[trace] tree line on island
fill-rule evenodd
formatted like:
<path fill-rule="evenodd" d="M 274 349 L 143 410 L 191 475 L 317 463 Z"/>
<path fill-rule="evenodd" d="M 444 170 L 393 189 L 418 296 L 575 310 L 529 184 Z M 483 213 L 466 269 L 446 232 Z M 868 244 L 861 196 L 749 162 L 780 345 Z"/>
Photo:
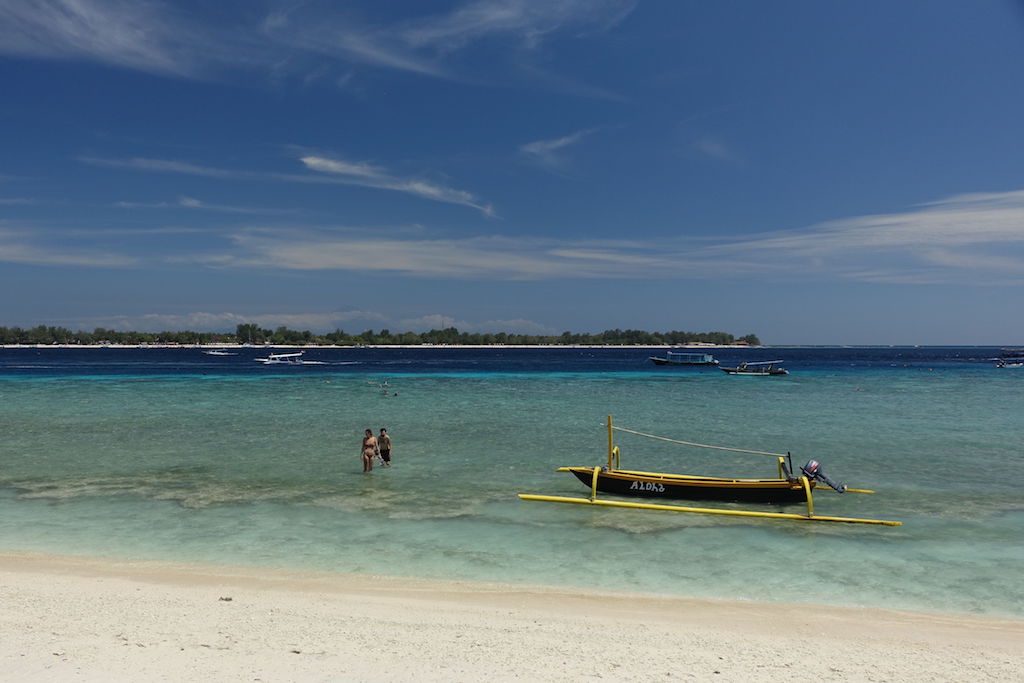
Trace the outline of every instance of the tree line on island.
<path fill-rule="evenodd" d="M 237 344 L 306 346 L 319 345 L 353 346 L 364 345 L 651 345 L 679 345 L 700 343 L 722 345 L 737 344 L 760 345 L 758 337 L 752 333 L 739 337 L 725 332 L 688 332 L 682 331 L 654 332 L 630 329 L 613 329 L 598 333 L 575 333 L 567 331 L 559 335 L 535 335 L 508 333 L 470 333 L 451 327 L 421 332 L 393 333 L 387 329 L 351 334 L 339 329 L 324 334 L 295 330 L 282 326 L 272 329 L 266 329 L 254 324 L 238 324 L 234 333 L 181 331 L 149 332 L 124 331 L 96 328 L 92 332 L 71 330 L 67 328 L 42 325 L 30 328 L 0 327 L 0 344 L 43 345 L 86 345 L 107 344 L 130 345 L 198 345 Z"/>

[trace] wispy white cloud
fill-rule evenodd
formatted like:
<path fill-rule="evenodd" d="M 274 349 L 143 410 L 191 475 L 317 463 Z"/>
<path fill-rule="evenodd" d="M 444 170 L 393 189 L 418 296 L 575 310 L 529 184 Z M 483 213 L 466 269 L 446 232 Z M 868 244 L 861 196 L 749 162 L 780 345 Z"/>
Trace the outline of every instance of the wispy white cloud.
<path fill-rule="evenodd" d="M 694 148 L 702 154 L 714 160 L 736 164 L 744 164 L 744 159 L 733 148 L 722 141 L 716 138 L 709 136 L 703 136 L 693 143 Z"/>
<path fill-rule="evenodd" d="M 0 53 L 27 57 L 92 61 L 159 74 L 192 77 L 199 75 L 202 64 L 216 52 L 217 41 L 207 42 L 208 32 L 203 26 L 184 20 L 163 4 L 142 0 L 6 0 L 0 4 Z M 210 46 L 210 52 L 204 53 L 197 48 L 204 44 Z"/>
<path fill-rule="evenodd" d="M 1024 278 L 1024 191 L 957 196 L 897 213 L 854 217 L 784 232 L 748 234 L 745 239 L 679 239 L 604 241 L 501 236 L 475 236 L 458 239 L 417 235 L 410 238 L 321 232 L 282 235 L 276 230 L 247 230 L 233 234 L 234 250 L 216 255 L 218 265 L 229 267 L 258 267 L 307 270 L 389 271 L 413 276 L 476 279 L 686 278 L 762 278 L 812 280 L 842 279 L 910 284 L 951 283 L 1019 284 Z M 376 258 L 386 252 L 388 259 Z"/>
<path fill-rule="evenodd" d="M 105 252 L 93 249 L 77 249 L 65 246 L 58 247 L 43 243 L 27 231 L 12 230 L 0 228 L 0 262 L 45 266 L 67 266 L 113 268 L 129 267 L 138 264 L 135 258 L 111 252 Z"/>
<path fill-rule="evenodd" d="M 850 250 L 893 249 L 921 250 L 937 247 L 962 247 L 992 245 L 1024 244 L 1024 190 L 1002 193 L 972 194 L 958 195 L 905 212 L 861 216 L 822 223 L 810 230 L 781 233 L 746 243 L 747 248 L 771 250 L 780 249 L 810 255 L 842 253 Z"/>
<path fill-rule="evenodd" d="M 857 216 L 786 231 L 749 233 L 743 238 L 686 237 L 611 241 L 571 237 L 549 238 L 526 235 L 472 235 L 457 237 L 418 226 L 396 229 L 340 226 L 262 225 L 242 228 L 223 226 L 162 256 L 148 256 L 146 263 L 189 263 L 224 269 L 253 268 L 272 270 L 376 272 L 415 277 L 472 280 L 547 280 L 628 278 L 666 280 L 724 278 L 812 282 L 838 279 L 904 285 L 949 284 L 1024 285 L 1024 190 L 1007 192 L 963 194 L 893 213 Z M 122 255 L 116 247 L 103 251 L 95 246 L 103 241 L 72 230 L 12 230 L 0 223 L 0 261 L 56 265 L 119 267 L 141 264 L 142 260 Z M 338 172 L 359 181 L 390 175 L 371 164 L 339 161 Z M 138 230 L 131 253 L 144 253 L 148 230 Z M 74 248 L 59 237 L 74 234 L 77 242 L 90 248 Z"/>
<path fill-rule="evenodd" d="M 238 11 L 213 14 L 184 10 L 181 5 L 155 0 L 6 0 L 0 4 L 0 53 L 32 58 L 91 61 L 161 75 L 200 79 L 219 78 L 230 72 L 262 72 L 275 81 L 292 74 L 307 85 L 312 80 L 332 81 L 331 74 L 346 81 L 354 64 L 437 78 L 470 81 L 452 60 L 455 54 L 483 40 L 513 39 L 513 48 L 535 49 L 558 31 L 576 35 L 606 31 L 620 22 L 633 9 L 634 0 L 551 0 L 541 3 L 524 0 L 482 0 L 460 4 L 447 13 L 416 16 L 386 25 L 369 25 L 359 20 L 353 10 L 333 3 L 272 1 L 266 14 L 253 13 L 249 3 L 239 3 Z"/>
<path fill-rule="evenodd" d="M 260 35 L 270 44 L 294 54 L 312 54 L 344 65 L 359 64 L 384 69 L 401 71 L 434 78 L 452 79 L 453 75 L 442 63 L 428 55 L 412 50 L 396 33 L 395 27 L 374 27 L 361 24 L 351 14 L 334 11 L 324 11 L 323 6 L 315 3 L 292 4 L 286 8 L 273 10 L 260 25 Z"/>
<path fill-rule="evenodd" d="M 636 2 L 617 0 L 549 0 L 545 2 L 535 2 L 531 0 L 479 0 L 456 8 L 450 13 L 413 22 L 400 32 L 404 40 L 412 47 L 430 47 L 441 52 L 449 52 L 460 49 L 469 44 L 491 36 L 513 36 L 530 48 L 536 48 L 544 38 L 560 30 L 571 27 L 577 30 L 607 30 L 622 20 L 633 8 Z"/>
<path fill-rule="evenodd" d="M 301 162 L 310 170 L 333 175 L 350 184 L 400 192 L 435 201 L 456 204 L 474 208 L 488 216 L 495 216 L 493 206 L 481 202 L 471 193 L 419 179 L 401 178 L 391 175 L 379 168 L 362 163 L 354 163 L 338 159 L 309 155 L 301 157 Z"/>
<path fill-rule="evenodd" d="M 182 225 L 167 225 L 158 227 L 133 225 L 128 227 L 64 227 L 59 230 L 59 235 L 81 240 L 97 241 L 130 238 L 137 238 L 141 240 L 152 237 L 160 237 L 188 235 L 195 235 L 199 236 L 217 234 L 217 229 L 208 226 Z"/>
<path fill-rule="evenodd" d="M 0 206 L 18 206 L 33 205 L 37 203 L 37 201 L 33 199 L 20 197 L 0 197 Z"/>
<path fill-rule="evenodd" d="M 362 63 L 441 77 L 446 75 L 440 67 L 430 67 L 424 59 L 392 51 L 386 46 L 387 31 L 380 32 L 356 25 L 351 17 L 321 6 L 281 3 L 264 18 L 253 21 L 251 12 L 235 11 L 233 21 L 217 24 L 196 13 L 184 13 L 176 4 L 154 0 L 7 0 L 0 4 L 0 53 L 33 58 L 91 61 L 144 72 L 187 78 L 206 79 L 231 71 L 261 70 L 276 78 L 284 71 L 300 70 L 302 79 L 323 68 L 323 63 L 309 68 L 307 56 L 316 55 L 338 65 Z"/>
<path fill-rule="evenodd" d="M 347 89 L 351 87 L 354 79 L 354 72 L 350 70 L 333 79 L 335 86 L 341 89 Z"/>
<path fill-rule="evenodd" d="M 732 257 L 750 263 L 759 262 L 778 263 L 787 268 L 800 268 L 804 272 L 828 273 L 868 281 L 935 283 L 964 282 L 1018 282 L 1024 270 L 1024 191 L 957 195 L 903 212 L 862 216 L 826 222 L 807 229 L 758 235 L 739 243 L 708 248 L 705 252 L 714 257 Z"/>
<path fill-rule="evenodd" d="M 260 179 L 268 176 L 264 174 L 239 170 L 222 169 L 173 160 L 142 158 L 113 159 L 87 156 L 80 156 L 77 161 L 94 166 L 111 168 L 132 169 L 144 171 L 173 173 L 222 179 Z"/>
<path fill-rule="evenodd" d="M 305 156 L 300 159 L 304 165 L 312 170 L 365 179 L 376 179 L 386 175 L 380 168 L 359 162 L 350 162 L 339 159 L 332 159 L 313 156 Z"/>
<path fill-rule="evenodd" d="M 576 278 L 655 276 L 677 272 L 684 264 L 696 269 L 700 265 L 679 254 L 656 253 L 653 249 L 624 242 L 619 246 L 603 242 L 586 243 L 590 248 L 574 248 L 582 242 L 525 237 L 478 236 L 458 239 L 421 237 L 408 239 L 317 231 L 302 233 L 293 229 L 286 235 L 276 229 L 251 229 L 233 234 L 234 250 L 207 254 L 200 257 L 204 262 L 224 267 L 250 267 L 295 270 L 338 270 L 391 272 L 414 276 L 465 279 L 489 278 L 515 280 Z M 635 251 L 632 258 L 616 249 Z"/>
<path fill-rule="evenodd" d="M 1001 253 L 979 253 L 963 252 L 955 249 L 934 248 L 923 250 L 921 256 L 924 261 L 941 267 L 947 267 L 993 273 L 1015 273 L 1024 277 L 1024 254 L 1019 254 L 1015 257 L 1005 255 Z"/>
<path fill-rule="evenodd" d="M 597 131 L 597 128 L 590 128 L 575 132 L 559 138 L 533 141 L 520 146 L 520 152 L 526 157 L 544 166 L 555 169 L 562 167 L 565 163 L 565 157 L 559 153 L 566 148 L 576 144 L 581 140 Z"/>
<path fill-rule="evenodd" d="M 281 209 L 213 204 L 191 197 L 183 196 L 172 202 L 137 202 L 119 201 L 113 205 L 118 208 L 133 209 L 188 209 L 230 213 L 267 215 L 274 214 L 284 214 L 297 213 L 296 209 Z"/>
<path fill-rule="evenodd" d="M 171 160 L 143 158 L 114 159 L 91 157 L 79 157 L 79 161 L 90 165 L 111 168 L 131 169 L 149 172 L 163 172 L 230 180 L 278 181 L 283 182 L 350 185 L 398 192 L 433 201 L 466 206 L 477 210 L 487 216 L 495 216 L 494 206 L 484 202 L 471 193 L 422 179 L 397 177 L 380 168 L 363 163 L 306 154 L 300 160 L 305 168 L 317 173 L 312 174 L 278 173 L 225 169 Z M 214 208 L 208 205 L 185 208 Z"/>
<path fill-rule="evenodd" d="M 340 32 L 335 34 L 325 42 L 314 40 L 310 43 L 310 33 L 304 33 L 301 38 L 307 46 L 316 46 L 319 52 L 327 54 L 341 54 L 359 62 L 381 67 L 444 79 L 454 79 L 453 74 L 445 67 L 428 57 L 422 56 L 401 48 L 386 32 L 371 34 L 361 34 L 354 32 Z"/>
<path fill-rule="evenodd" d="M 631 12 L 635 4 L 634 0 L 549 0 L 543 3 L 524 0 L 479 0 L 458 5 L 447 13 L 418 16 L 385 26 L 367 26 L 354 21 L 352 17 L 325 13 L 319 5 L 296 5 L 272 13 L 263 24 L 264 32 L 277 42 L 335 58 L 347 59 L 372 66 L 450 80 L 472 80 L 452 62 L 456 54 L 486 40 L 511 41 L 512 47 L 534 50 L 556 33 L 572 31 L 574 35 L 607 31 L 620 22 Z"/>

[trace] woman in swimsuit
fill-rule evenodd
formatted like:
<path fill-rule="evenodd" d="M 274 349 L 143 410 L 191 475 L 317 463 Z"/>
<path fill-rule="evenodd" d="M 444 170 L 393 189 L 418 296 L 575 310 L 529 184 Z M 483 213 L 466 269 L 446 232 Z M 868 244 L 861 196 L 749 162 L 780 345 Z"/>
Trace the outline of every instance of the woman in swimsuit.
<path fill-rule="evenodd" d="M 372 430 L 366 428 L 364 437 L 362 441 L 362 449 L 361 454 L 363 465 L 363 471 L 367 472 L 372 470 L 373 463 L 373 459 L 377 454 L 378 445 L 377 440 L 373 435 Z"/>

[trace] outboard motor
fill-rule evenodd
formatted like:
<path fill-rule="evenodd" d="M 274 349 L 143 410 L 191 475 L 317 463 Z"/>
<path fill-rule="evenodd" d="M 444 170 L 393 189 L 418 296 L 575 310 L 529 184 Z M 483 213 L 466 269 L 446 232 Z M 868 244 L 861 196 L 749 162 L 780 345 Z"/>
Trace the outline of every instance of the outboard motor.
<path fill-rule="evenodd" d="M 842 483 L 837 483 L 831 480 L 822 470 L 818 461 L 811 459 L 801 468 L 801 472 L 810 480 L 817 480 L 829 486 L 840 493 L 844 493 L 847 488 L 846 484 Z"/>

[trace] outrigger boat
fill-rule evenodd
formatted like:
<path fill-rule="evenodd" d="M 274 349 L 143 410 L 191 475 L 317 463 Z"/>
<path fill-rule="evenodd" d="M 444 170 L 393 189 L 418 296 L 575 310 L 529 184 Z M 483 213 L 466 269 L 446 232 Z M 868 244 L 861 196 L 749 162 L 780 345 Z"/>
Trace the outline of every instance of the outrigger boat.
<path fill-rule="evenodd" d="M 1019 368 L 1024 367 L 1024 349 L 1009 349 L 1005 348 L 1001 350 L 1000 356 L 994 359 L 996 363 L 996 368 Z"/>
<path fill-rule="evenodd" d="M 301 364 L 301 357 L 304 352 L 300 351 L 293 353 L 271 353 L 267 358 L 256 358 L 255 360 L 264 364 Z"/>
<path fill-rule="evenodd" d="M 750 362 L 744 362 L 735 367 L 719 367 L 724 372 L 731 375 L 760 376 L 765 376 L 788 375 L 788 370 L 776 366 L 784 361 L 781 360 L 776 360 L 772 361 Z"/>
<path fill-rule="evenodd" d="M 995 361 L 995 368 L 1019 368 L 1024 367 L 1024 349 L 1006 348 L 1002 348 L 999 356 L 991 359 Z"/>
<path fill-rule="evenodd" d="M 684 366 L 707 365 L 718 365 L 719 361 L 715 359 L 710 354 L 667 351 L 665 357 L 649 356 L 649 360 L 659 366 Z"/>
<path fill-rule="evenodd" d="M 810 521 L 855 523 L 897 526 L 903 524 L 898 521 L 814 515 L 813 491 L 821 484 L 839 493 L 873 494 L 872 490 L 848 487 L 829 478 L 816 460 L 810 460 L 798 470 L 794 470 L 791 454 L 724 447 L 677 440 L 613 426 L 612 418 L 608 415 L 608 460 L 606 466 L 586 467 L 562 467 L 557 471 L 570 473 L 590 488 L 590 498 L 579 498 L 530 494 L 518 494 L 522 500 L 566 503 L 705 514 Z M 614 430 L 688 446 L 776 457 L 777 477 L 760 479 L 732 478 L 626 470 L 620 469 L 620 448 L 614 444 Z M 787 512 L 690 507 L 648 502 L 632 502 L 597 498 L 598 492 L 645 499 L 711 500 L 781 505 L 802 503 L 806 505 L 807 515 Z"/>
<path fill-rule="evenodd" d="M 291 353 L 272 353 L 266 358 L 256 358 L 255 361 L 268 365 L 274 364 L 295 365 L 324 365 L 325 363 L 321 361 L 310 361 L 302 359 L 303 351 Z"/>

